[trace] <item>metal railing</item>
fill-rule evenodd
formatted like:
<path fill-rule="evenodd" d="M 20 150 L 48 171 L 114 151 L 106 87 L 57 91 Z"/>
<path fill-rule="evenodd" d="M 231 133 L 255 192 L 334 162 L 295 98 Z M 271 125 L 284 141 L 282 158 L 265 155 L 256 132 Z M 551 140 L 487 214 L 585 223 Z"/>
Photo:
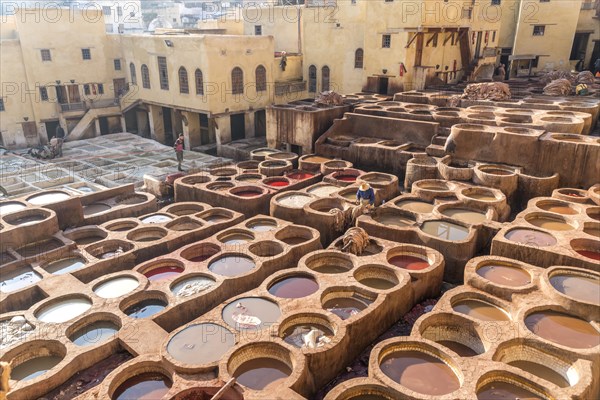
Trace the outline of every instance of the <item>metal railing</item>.
<path fill-rule="evenodd" d="M 285 94 L 290 93 L 302 92 L 306 90 L 307 84 L 306 80 L 301 82 L 295 82 L 275 83 L 275 95 L 280 96 Z"/>
<path fill-rule="evenodd" d="M 78 111 L 86 111 L 90 109 L 96 109 L 120 106 L 120 100 L 116 98 L 106 98 L 108 99 L 94 100 L 90 100 L 82 102 L 72 103 L 66 103 L 60 104 L 61 112 Z"/>
<path fill-rule="evenodd" d="M 84 111 L 87 109 L 85 103 L 83 102 L 79 102 L 75 103 L 68 103 L 60 104 L 61 110 L 62 112 L 77 111 Z"/>

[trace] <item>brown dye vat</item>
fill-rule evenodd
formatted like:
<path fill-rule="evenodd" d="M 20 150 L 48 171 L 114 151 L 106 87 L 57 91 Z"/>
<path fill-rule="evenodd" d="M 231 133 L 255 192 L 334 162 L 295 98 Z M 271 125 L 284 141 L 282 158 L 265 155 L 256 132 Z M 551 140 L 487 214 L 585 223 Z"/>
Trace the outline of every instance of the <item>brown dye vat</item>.
<path fill-rule="evenodd" d="M 150 281 L 158 281 L 169 280 L 181 274 L 184 270 L 184 268 L 177 266 L 165 266 L 156 268 L 144 273 L 144 274 L 148 279 Z"/>
<path fill-rule="evenodd" d="M 506 312 L 495 306 L 484 301 L 471 299 L 467 299 L 456 302 L 452 306 L 453 310 L 459 313 L 464 314 L 483 321 L 507 321 L 511 319 Z"/>
<path fill-rule="evenodd" d="M 366 309 L 372 302 L 372 301 L 356 294 L 353 294 L 352 297 L 345 297 L 333 298 L 327 301 L 323 304 L 323 308 L 326 309 L 344 320 L 348 319 Z"/>
<path fill-rule="evenodd" d="M 396 215 L 388 213 L 382 213 L 372 216 L 374 220 L 384 225 L 389 226 L 398 226 L 400 227 L 411 226 L 416 222 L 413 219 L 399 215 Z"/>
<path fill-rule="evenodd" d="M 495 382 L 492 382 L 482 387 L 477 393 L 477 399 L 480 400 L 543 400 L 542 398 L 525 389 L 506 382 L 499 381 Z"/>
<path fill-rule="evenodd" d="M 29 360 L 12 368 L 10 379 L 18 381 L 28 381 L 42 375 L 54 367 L 62 361 L 62 357 L 56 356 L 47 356 L 43 357 L 38 357 Z"/>
<path fill-rule="evenodd" d="M 223 243 L 228 245 L 245 244 L 255 239 L 251 236 L 251 235 L 243 233 L 233 233 L 222 237 L 220 240 Z"/>
<path fill-rule="evenodd" d="M 553 287 L 560 292 L 566 295 L 582 301 L 600 305 L 600 280 L 582 276 L 564 274 L 566 275 L 555 275 L 550 278 L 550 282 Z"/>
<path fill-rule="evenodd" d="M 223 276 L 229 277 L 233 277 L 244 274 L 255 268 L 255 264 L 253 260 L 247 257 L 234 255 L 235 256 L 227 256 L 220 258 L 209 265 L 209 270 L 216 274 Z"/>
<path fill-rule="evenodd" d="M 94 203 L 83 207 L 83 210 L 84 216 L 88 216 L 102 213 L 107 211 L 111 209 L 112 208 L 108 205 L 103 203 Z"/>
<path fill-rule="evenodd" d="M 248 225 L 248 229 L 249 228 L 254 231 L 259 232 L 265 232 L 274 230 L 277 228 L 277 224 L 275 221 L 261 220 L 260 221 L 254 222 Z"/>
<path fill-rule="evenodd" d="M 395 286 L 396 284 L 392 281 L 381 278 L 364 278 L 359 280 L 360 283 L 366 286 L 379 290 L 387 290 Z"/>
<path fill-rule="evenodd" d="M 462 357 L 473 357 L 478 355 L 478 353 L 469 347 L 461 343 L 449 340 L 441 340 L 436 342 L 442 345 L 447 348 L 453 351 L 457 354 Z"/>
<path fill-rule="evenodd" d="M 401 209 L 419 213 L 423 213 L 427 214 L 432 212 L 434 208 L 432 204 L 420 201 L 406 200 L 408 201 L 400 201 L 394 204 Z"/>
<path fill-rule="evenodd" d="M 584 232 L 597 238 L 600 238 L 600 228 L 592 227 L 584 227 Z"/>
<path fill-rule="evenodd" d="M 561 375 L 552 369 L 548 367 L 534 362 L 522 360 L 515 360 L 507 364 L 523 370 L 537 376 L 558 386 L 564 388 L 570 386 L 569 382 Z"/>
<path fill-rule="evenodd" d="M 576 229 L 567 223 L 549 218 L 543 217 L 537 217 L 526 220 L 531 224 L 538 227 L 549 230 L 556 231 L 568 231 Z"/>
<path fill-rule="evenodd" d="M 329 264 L 325 264 L 317 267 L 312 268 L 314 271 L 325 274 L 335 274 L 346 273 L 352 268 L 344 265 Z"/>
<path fill-rule="evenodd" d="M 408 255 L 401 255 L 390 258 L 388 261 L 391 264 L 403 269 L 416 271 L 425 269 L 430 267 L 430 264 L 428 260 L 423 259 L 419 257 Z"/>
<path fill-rule="evenodd" d="M 104 237 L 97 235 L 91 235 L 93 236 L 88 236 L 77 239 L 74 240 L 78 246 L 82 246 L 98 242 L 99 241 L 105 239 Z"/>
<path fill-rule="evenodd" d="M 453 241 L 460 241 L 464 240 L 468 237 L 469 233 L 469 229 L 459 225 L 450 222 L 442 221 L 427 221 L 421 226 L 421 230 L 428 234 L 444 240 Z"/>
<path fill-rule="evenodd" d="M 247 361 L 240 365 L 233 374 L 236 379 L 238 384 L 242 385 L 254 390 L 262 390 L 268 387 L 275 388 L 276 384 L 281 382 L 286 379 L 291 375 L 292 371 L 288 365 L 281 361 L 269 358 L 260 358 Z"/>
<path fill-rule="evenodd" d="M 312 156 L 307 158 L 306 158 L 302 161 L 305 161 L 313 163 L 323 163 L 329 161 L 331 161 L 331 159 L 329 158 L 318 156 Z"/>
<path fill-rule="evenodd" d="M 439 359 L 423 352 L 417 351 L 402 351 L 385 357 L 380 366 L 381 370 L 392 380 L 409 389 L 422 394 L 429 395 L 442 395 L 450 393 L 460 388 L 460 383 L 457 376 L 449 366 Z"/>
<path fill-rule="evenodd" d="M 155 373 L 142 373 L 144 374 L 137 375 L 129 379 L 119 386 L 111 398 L 114 400 L 151 400 L 162 399 L 173 385 L 169 378 L 161 374 Z"/>
<path fill-rule="evenodd" d="M 57 249 L 63 246 L 62 242 L 56 239 L 51 239 L 36 243 L 32 243 L 22 247 L 16 250 L 18 254 L 25 258 L 32 257 Z"/>
<path fill-rule="evenodd" d="M 230 326 L 238 330 L 260 330 L 271 326 L 278 320 L 281 315 L 281 310 L 277 304 L 267 299 L 255 297 L 242 298 L 230 303 L 223 309 L 222 316 L 224 321 Z"/>
<path fill-rule="evenodd" d="M 562 205 L 551 203 L 553 204 L 544 204 L 538 205 L 538 207 L 546 211 L 564 215 L 574 215 L 578 214 L 577 210 L 576 210 L 572 208 L 567 205 Z"/>
<path fill-rule="evenodd" d="M 483 201 L 494 201 L 498 199 L 494 196 L 494 195 L 486 193 L 469 193 L 471 194 L 466 194 L 467 197 Z"/>
<path fill-rule="evenodd" d="M 466 223 L 473 224 L 481 224 L 487 220 L 486 214 L 484 213 L 462 208 L 451 208 L 443 211 L 443 214 L 447 216 Z"/>
<path fill-rule="evenodd" d="M 235 337 L 232 332 L 219 325 L 207 323 L 192 325 L 179 332 L 173 336 L 167 345 L 167 351 L 173 358 L 179 362 L 194 365 L 201 365 L 215 362 L 220 360 L 224 354 L 228 352 L 230 348 L 235 345 Z"/>
<path fill-rule="evenodd" d="M 592 211 L 588 212 L 588 216 L 593 219 L 597 221 L 600 221 L 600 212 L 590 212 Z"/>
<path fill-rule="evenodd" d="M 231 194 L 233 194 L 240 197 L 248 198 L 257 197 L 261 195 L 263 193 L 261 192 L 250 190 L 243 190 L 233 193 Z"/>
<path fill-rule="evenodd" d="M 506 265 L 486 265 L 477 269 L 477 274 L 482 277 L 494 283 L 501 285 L 512 287 L 519 287 L 531 284 L 531 275 L 526 271 L 520 268 Z"/>
<path fill-rule="evenodd" d="M 552 311 L 543 311 L 539 312 L 534 312 L 525 318 L 525 324 L 529 330 L 538 336 L 555 343 L 568 347 L 580 349 L 592 348 L 600 344 L 600 335 L 598 331 L 586 321 L 563 313 Z"/>
<path fill-rule="evenodd" d="M 326 340 L 331 338 L 335 335 L 332 330 L 320 324 L 310 324 L 306 325 L 292 326 L 285 330 L 282 336 L 285 342 L 299 348 L 306 348 L 305 339 L 306 335 L 312 331 L 316 331 L 316 348 L 321 347 L 329 341 Z"/>
<path fill-rule="evenodd" d="M 201 218 L 207 222 L 214 223 L 218 223 L 223 222 L 229 220 L 229 218 L 223 215 L 215 214 Z"/>
<path fill-rule="evenodd" d="M 512 175 L 516 172 L 510 170 L 506 170 L 498 168 L 482 168 L 481 171 L 488 174 L 504 176 Z"/>
<path fill-rule="evenodd" d="M 269 287 L 268 292 L 274 296 L 281 298 L 295 299 L 309 296 L 319 290 L 319 284 L 313 279 L 309 277 L 299 276 L 291 276 L 278 281 Z"/>
<path fill-rule="evenodd" d="M 288 237 L 290 238 L 279 239 L 283 242 L 291 246 L 299 245 L 300 244 L 304 243 L 309 240 L 309 239 L 302 237 Z"/>
<path fill-rule="evenodd" d="M 31 225 L 37 222 L 44 221 L 47 217 L 43 216 L 45 215 L 33 214 L 35 215 L 26 216 L 16 219 L 10 221 L 11 224 L 17 226 L 24 226 Z"/>
<path fill-rule="evenodd" d="M 537 247 L 543 247 L 552 246 L 556 244 L 557 240 L 551 235 L 547 233 L 539 231 L 519 228 L 506 232 L 505 238 L 509 240 L 516 243 L 525 244 Z"/>

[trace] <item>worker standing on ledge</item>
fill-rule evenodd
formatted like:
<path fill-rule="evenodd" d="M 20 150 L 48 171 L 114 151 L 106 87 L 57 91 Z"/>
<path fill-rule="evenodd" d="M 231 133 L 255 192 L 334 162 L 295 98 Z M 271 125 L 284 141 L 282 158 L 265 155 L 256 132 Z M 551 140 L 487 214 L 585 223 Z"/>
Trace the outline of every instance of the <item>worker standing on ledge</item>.
<path fill-rule="evenodd" d="M 370 209 L 374 207 L 375 199 L 375 194 L 374 190 L 368 183 L 364 182 L 360 186 L 356 194 L 357 198 L 356 204 L 361 205 L 368 205 Z"/>
<path fill-rule="evenodd" d="M 183 171 L 182 166 L 183 159 L 184 141 L 184 137 L 183 133 L 180 133 L 179 136 L 174 145 L 175 150 L 178 163 L 178 171 Z"/>

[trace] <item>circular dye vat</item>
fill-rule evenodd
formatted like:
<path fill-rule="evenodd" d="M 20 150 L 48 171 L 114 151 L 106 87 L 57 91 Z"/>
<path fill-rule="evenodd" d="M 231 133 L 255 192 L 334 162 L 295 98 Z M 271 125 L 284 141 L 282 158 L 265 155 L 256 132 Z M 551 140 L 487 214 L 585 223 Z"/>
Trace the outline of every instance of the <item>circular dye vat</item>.
<path fill-rule="evenodd" d="M 523 388 L 506 382 L 498 381 L 485 384 L 477 393 L 477 400 L 519 400 L 521 399 L 526 400 L 542 400 L 542 398 L 535 394 Z"/>
<path fill-rule="evenodd" d="M 494 195 L 490 193 L 485 192 L 483 193 L 473 193 L 465 194 L 465 196 L 466 196 L 473 199 L 483 201 L 496 201 L 497 199 Z"/>
<path fill-rule="evenodd" d="M 300 325 L 292 326 L 285 330 L 282 336 L 285 342 L 299 348 L 319 348 L 329 343 L 334 335 L 332 330 L 320 324 L 310 324 L 306 325 Z"/>
<path fill-rule="evenodd" d="M 444 240 L 451 241 L 461 241 L 466 239 L 469 235 L 469 229 L 465 227 L 449 222 L 442 221 L 427 221 L 421 226 L 421 230 L 428 234 Z"/>
<path fill-rule="evenodd" d="M 313 163 L 323 163 L 325 162 L 333 160 L 331 159 L 326 157 L 318 156 L 311 156 L 306 158 L 305 158 L 301 161 L 305 161 Z"/>
<path fill-rule="evenodd" d="M 57 365 L 62 361 L 62 357 L 56 356 L 46 356 L 44 357 L 40 357 L 34 358 L 12 368 L 10 375 L 10 379 L 18 381 L 27 381 L 42 375 Z"/>
<path fill-rule="evenodd" d="M 573 198 L 585 198 L 586 196 L 581 193 L 574 191 L 562 191 L 559 193 Z"/>
<path fill-rule="evenodd" d="M 204 221 L 212 223 L 218 223 L 226 221 L 230 219 L 230 218 L 223 215 L 217 214 L 212 214 L 214 215 L 209 215 L 201 218 L 204 220 Z"/>
<path fill-rule="evenodd" d="M 296 237 L 289 237 L 281 239 L 280 240 L 288 245 L 293 246 L 301 244 L 306 242 L 310 239 L 308 239 L 304 237 L 298 236 Z"/>
<path fill-rule="evenodd" d="M 26 216 L 12 220 L 9 223 L 16 226 L 23 226 L 32 225 L 38 222 L 45 220 L 47 218 L 43 215 L 39 214 L 36 214 L 32 215 Z"/>
<path fill-rule="evenodd" d="M 577 210 L 574 209 L 565 204 L 559 203 L 555 203 L 543 204 L 543 203 L 538 205 L 539 208 L 549 212 L 551 212 L 564 215 L 574 215 L 578 214 Z"/>
<path fill-rule="evenodd" d="M 409 389 L 422 394 L 431 395 L 442 395 L 450 393 L 460 388 L 460 382 L 458 378 L 451 368 L 441 360 L 426 353 L 418 351 L 402 351 L 390 355 L 384 358 L 380 365 L 382 372 L 395 382 Z"/>
<path fill-rule="evenodd" d="M 529 330 L 538 336 L 555 343 L 568 347 L 581 349 L 592 348 L 600 344 L 600 334 L 595 328 L 586 321 L 563 313 L 552 311 L 533 312 L 525 318 L 525 324 Z"/>
<path fill-rule="evenodd" d="M 471 299 L 467 299 L 456 302 L 452 306 L 453 310 L 459 313 L 484 321 L 509 321 L 510 319 L 509 315 L 504 311 L 498 307 L 490 303 L 484 301 Z"/>
<path fill-rule="evenodd" d="M 457 354 L 462 357 L 473 357 L 478 355 L 479 353 L 475 351 L 469 347 L 461 343 L 455 341 L 449 340 L 440 340 L 435 342 L 453 351 Z"/>
<path fill-rule="evenodd" d="M 428 260 L 419 257 L 408 255 L 400 255 L 392 257 L 388 261 L 389 263 L 395 266 L 403 269 L 416 271 L 425 269 L 430 267 L 430 264 Z"/>
<path fill-rule="evenodd" d="M 35 315 L 38 320 L 48 323 L 60 323 L 68 321 L 84 313 L 92 307 L 92 304 L 90 300 L 83 298 L 75 298 L 61 301 L 47 306 L 43 308 Z"/>
<path fill-rule="evenodd" d="M 37 205 L 44 205 L 66 200 L 70 198 L 69 194 L 58 192 L 49 193 L 41 194 L 30 197 L 27 201 L 32 204 Z"/>
<path fill-rule="evenodd" d="M 149 281 L 158 281 L 169 280 L 181 274 L 184 270 L 184 268 L 177 266 L 164 266 L 162 267 L 156 268 L 149 271 L 143 274 L 148 278 Z"/>
<path fill-rule="evenodd" d="M 373 288 L 379 290 L 387 290 L 394 287 L 396 284 L 393 282 L 389 280 L 381 278 L 377 278 L 371 277 L 373 278 L 363 278 L 359 280 L 360 283 L 371 288 Z"/>
<path fill-rule="evenodd" d="M 276 221 L 266 220 L 260 220 L 251 223 L 247 225 L 249 229 L 250 229 L 257 232 L 266 232 L 274 230 L 277 228 L 277 223 Z"/>
<path fill-rule="evenodd" d="M 112 208 L 108 205 L 103 203 L 94 203 L 83 207 L 83 210 L 84 216 L 88 216 L 102 213 L 107 211 L 111 209 Z"/>
<path fill-rule="evenodd" d="M 246 273 L 255 268 L 255 264 L 252 259 L 244 256 L 235 255 L 231 256 L 227 256 L 220 258 L 209 265 L 209 270 L 216 274 L 223 276 L 230 277 L 238 276 Z"/>
<path fill-rule="evenodd" d="M 272 187 L 286 187 L 290 185 L 290 184 L 288 181 L 284 180 L 272 180 L 274 181 L 265 182 L 266 185 Z"/>
<path fill-rule="evenodd" d="M 325 274 L 336 274 L 345 273 L 349 272 L 352 268 L 352 266 L 343 265 L 339 265 L 331 263 L 327 263 L 327 264 L 320 265 L 315 267 L 310 268 L 316 272 L 317 272 Z"/>
<path fill-rule="evenodd" d="M 573 226 L 561 221 L 555 220 L 550 218 L 542 217 L 535 217 L 537 218 L 527 219 L 527 222 L 535 226 L 545 229 L 555 231 L 569 231 L 575 229 Z"/>
<path fill-rule="evenodd" d="M 343 175 L 338 175 L 334 177 L 337 180 L 345 182 L 354 182 L 357 180 L 357 176 L 351 175 L 345 175 L 341 174 Z"/>
<path fill-rule="evenodd" d="M 83 246 L 97 242 L 101 240 L 106 239 L 102 236 L 94 235 L 89 235 L 91 236 L 87 236 L 80 238 L 78 238 L 74 240 L 78 246 Z"/>
<path fill-rule="evenodd" d="M 595 237 L 595 238 L 600 239 L 600 226 L 599 228 L 593 227 L 584 227 L 584 231 L 585 233 Z"/>
<path fill-rule="evenodd" d="M 415 221 L 411 218 L 400 215 L 388 213 L 383 213 L 380 215 L 374 215 L 372 218 L 379 223 L 388 226 L 392 226 L 405 227 L 414 225 Z"/>
<path fill-rule="evenodd" d="M 586 302 L 594 304 L 600 304 L 600 280 L 584 276 L 563 274 L 552 275 L 549 280 L 552 286 L 558 291 L 570 297 Z"/>
<path fill-rule="evenodd" d="M 234 193 L 231 194 L 233 194 L 240 197 L 246 198 L 250 198 L 257 197 L 263 194 L 262 193 L 262 192 L 250 190 L 244 190 L 242 191 L 238 191 Z"/>
<path fill-rule="evenodd" d="M 268 387 L 274 388 L 276 384 L 281 382 L 288 378 L 292 372 L 291 368 L 285 363 L 279 360 L 268 358 L 260 358 L 247 361 L 240 365 L 233 374 L 239 384 L 254 390 L 262 390 Z"/>
<path fill-rule="evenodd" d="M 162 399 L 169 390 L 173 383 L 168 378 L 161 374 L 155 373 L 144 373 L 130 378 L 117 388 L 111 399 L 114 400 L 151 400 Z"/>
<path fill-rule="evenodd" d="M 223 310 L 222 315 L 225 322 L 230 326 L 238 330 L 259 330 L 273 325 L 279 318 L 281 314 L 279 306 L 275 303 L 267 299 L 256 297 L 245 297 L 237 300 L 228 304 Z"/>
<path fill-rule="evenodd" d="M 233 233 L 222 236 L 219 240 L 223 243 L 229 245 L 244 244 L 254 240 L 254 238 L 251 234 L 236 232 L 238 233 Z"/>
<path fill-rule="evenodd" d="M 268 290 L 270 294 L 280 298 L 284 298 L 293 299 L 306 297 L 318 291 L 319 287 L 318 283 L 313 278 L 301 276 L 291 276 L 278 281 L 270 286 Z"/>
<path fill-rule="evenodd" d="M 124 313 L 130 317 L 138 319 L 148 318 L 149 317 L 160 312 L 166 308 L 167 304 L 165 301 L 158 299 L 148 299 L 135 304 L 127 308 Z"/>
<path fill-rule="evenodd" d="M 302 208 L 311 201 L 315 199 L 310 196 L 299 194 L 293 194 L 284 196 L 278 198 L 277 202 L 282 205 L 287 207 L 294 208 Z"/>
<path fill-rule="evenodd" d="M 507 363 L 510 365 L 530 373 L 539 377 L 545 380 L 553 383 L 559 387 L 565 388 L 570 386 L 570 383 L 563 376 L 552 369 L 546 366 L 534 362 L 522 360 L 517 360 Z"/>
<path fill-rule="evenodd" d="M 118 277 L 106 281 L 97 286 L 94 290 L 95 294 L 103 298 L 108 299 L 117 298 L 129 293 L 136 289 L 139 285 L 139 281 L 137 279 L 130 277 Z"/>
<path fill-rule="evenodd" d="M 82 328 L 70 336 L 70 340 L 77 346 L 88 346 L 97 344 L 105 341 L 115 336 L 119 330 L 119 327 L 110 321 L 98 321 Z"/>
<path fill-rule="evenodd" d="M 155 224 L 169 222 L 173 220 L 173 218 L 167 215 L 166 215 L 156 214 L 158 215 L 153 215 L 146 217 L 141 220 L 141 222 L 149 224 Z"/>
<path fill-rule="evenodd" d="M 336 186 L 332 185 L 322 185 L 324 186 L 319 186 L 309 190 L 308 189 L 308 193 L 312 194 L 319 197 L 327 197 L 336 192 L 340 190 L 340 188 Z"/>
<path fill-rule="evenodd" d="M 16 202 L 9 202 L 1 204 L 0 205 L 0 215 L 4 215 L 22 210 L 26 208 L 24 204 Z"/>
<path fill-rule="evenodd" d="M 309 179 L 314 177 L 316 175 L 306 172 L 296 172 L 285 175 L 290 179 L 297 180 L 304 180 Z"/>
<path fill-rule="evenodd" d="M 353 293 L 352 297 L 342 297 L 329 299 L 323 304 L 323 308 L 336 315 L 343 320 L 348 319 L 366 309 L 372 302 L 370 300 Z"/>
<path fill-rule="evenodd" d="M 77 257 L 72 257 L 52 262 L 47 265 L 44 269 L 48 272 L 54 275 L 61 275 L 79 270 L 85 266 L 86 262 L 83 258 Z"/>
<path fill-rule="evenodd" d="M 216 282 L 212 279 L 202 276 L 196 276 L 191 278 L 185 279 L 172 286 L 171 290 L 176 296 L 183 297 L 188 297 L 193 295 L 207 290 L 213 287 Z"/>
<path fill-rule="evenodd" d="M 484 213 L 462 208 L 451 208 L 443 211 L 442 214 L 466 223 L 473 224 L 481 224 L 487 220 L 486 214 Z"/>
<path fill-rule="evenodd" d="M 182 363 L 193 365 L 201 365 L 216 362 L 235 345 L 235 337 L 233 333 L 218 324 L 207 323 L 192 325 L 175 334 L 167 344 L 167 352 L 176 360 Z"/>
<path fill-rule="evenodd" d="M 518 267 L 503 265 L 497 265 L 489 264 L 491 265 L 486 265 L 477 269 L 477 274 L 491 282 L 501 285 L 512 287 L 520 287 L 528 285 L 531 283 L 531 275 L 526 271 Z"/>
<path fill-rule="evenodd" d="M 600 252 L 588 250 L 576 250 L 577 253 L 587 258 L 589 258 L 595 260 L 600 261 Z"/>
<path fill-rule="evenodd" d="M 401 209 L 410 211 L 418 213 L 423 213 L 427 214 L 432 212 L 434 208 L 434 205 L 426 202 L 420 201 L 406 200 L 404 201 L 400 201 L 394 204 Z"/>
<path fill-rule="evenodd" d="M 4 272 L 0 273 L 0 291 L 4 293 L 12 292 L 34 284 L 42 279 L 42 276 L 40 275 L 31 268 L 27 266 L 23 266 L 9 273 Z"/>
<path fill-rule="evenodd" d="M 553 236 L 547 233 L 539 231 L 527 229 L 517 228 L 506 233 L 505 238 L 513 242 L 524 244 L 537 247 L 546 247 L 555 245 L 557 241 Z"/>

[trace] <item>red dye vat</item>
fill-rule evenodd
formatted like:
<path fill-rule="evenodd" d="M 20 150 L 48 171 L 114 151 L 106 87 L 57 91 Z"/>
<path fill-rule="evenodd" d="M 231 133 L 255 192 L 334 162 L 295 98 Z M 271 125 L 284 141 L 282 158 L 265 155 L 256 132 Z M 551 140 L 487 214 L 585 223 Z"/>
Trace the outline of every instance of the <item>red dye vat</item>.
<path fill-rule="evenodd" d="M 215 254 L 204 254 L 206 255 L 201 255 L 191 258 L 189 258 L 189 261 L 196 262 L 202 262 L 213 256 Z"/>
<path fill-rule="evenodd" d="M 272 182 L 268 182 L 267 185 L 273 187 L 284 187 L 289 186 L 289 182 L 285 181 L 270 181 Z"/>
<path fill-rule="evenodd" d="M 600 261 L 600 252 L 591 251 L 587 250 L 577 250 L 577 253 L 585 257 L 596 260 Z"/>
<path fill-rule="evenodd" d="M 346 182 L 355 182 L 357 178 L 357 176 L 349 175 L 340 175 L 335 178 L 338 180 Z"/>
<path fill-rule="evenodd" d="M 566 192 L 565 195 L 576 198 L 581 198 L 586 197 L 581 194 L 576 192 Z"/>
<path fill-rule="evenodd" d="M 149 271 L 144 274 L 150 281 L 157 281 L 170 279 L 182 273 L 184 270 L 183 268 L 176 266 L 166 266 L 164 267 L 160 267 Z"/>
<path fill-rule="evenodd" d="M 430 266 L 429 262 L 418 257 L 407 255 L 399 255 L 392 258 L 388 260 L 391 264 L 403 269 L 410 270 L 422 270 L 427 268 Z"/>
<path fill-rule="evenodd" d="M 296 180 L 302 180 L 309 179 L 315 176 L 312 174 L 305 172 L 296 172 L 287 175 L 288 178 Z"/>
<path fill-rule="evenodd" d="M 254 191 L 239 191 L 241 192 L 236 192 L 235 195 L 242 197 L 248 198 L 252 197 L 256 197 L 261 195 L 261 193 Z"/>

